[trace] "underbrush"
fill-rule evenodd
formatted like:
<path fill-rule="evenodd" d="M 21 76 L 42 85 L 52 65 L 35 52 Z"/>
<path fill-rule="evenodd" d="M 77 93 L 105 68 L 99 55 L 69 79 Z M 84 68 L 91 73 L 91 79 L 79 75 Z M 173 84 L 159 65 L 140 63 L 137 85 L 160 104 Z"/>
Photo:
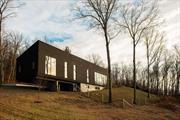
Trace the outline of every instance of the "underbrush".
<path fill-rule="evenodd" d="M 180 107 L 178 107 L 178 104 L 180 104 L 179 100 L 176 98 L 168 96 L 167 97 L 165 96 L 166 97 L 161 97 L 157 105 L 157 106 L 165 109 L 170 110 L 174 112 L 180 110 Z"/>

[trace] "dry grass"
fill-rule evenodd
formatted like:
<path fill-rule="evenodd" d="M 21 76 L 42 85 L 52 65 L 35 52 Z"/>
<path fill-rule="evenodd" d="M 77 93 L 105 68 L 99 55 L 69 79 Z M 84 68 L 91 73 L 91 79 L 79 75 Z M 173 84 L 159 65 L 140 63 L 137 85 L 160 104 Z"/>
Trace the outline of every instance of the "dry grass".
<path fill-rule="evenodd" d="M 125 87 L 121 87 L 119 88 L 113 88 L 112 91 L 112 97 L 114 102 L 118 102 L 119 100 L 124 99 L 130 103 L 133 103 L 133 97 L 134 93 L 133 92 L 133 88 Z M 148 104 L 149 102 L 151 103 L 156 101 L 159 100 L 159 96 L 158 98 L 157 96 L 152 94 L 150 95 L 151 97 L 151 99 L 147 99 L 147 93 L 137 89 L 136 91 L 137 95 L 137 104 L 140 105 Z M 108 90 L 106 89 L 101 91 L 95 92 L 90 92 L 90 97 L 96 101 L 102 101 L 102 93 L 104 98 L 103 100 L 104 102 L 108 102 Z"/>
<path fill-rule="evenodd" d="M 102 104 L 98 102 L 93 101 L 90 99 L 82 96 L 78 93 L 68 92 L 59 92 L 61 93 L 53 92 L 41 92 L 39 93 L 35 90 L 18 89 L 0 88 L 0 120 L 136 120 L 134 119 L 141 120 L 154 120 L 158 119 L 163 120 L 168 120 L 170 119 L 179 120 L 180 116 L 180 110 L 179 105 L 175 104 L 177 110 L 173 111 L 158 105 L 138 106 L 131 108 L 124 109 L 117 107 L 111 106 L 113 105 Z M 128 96 L 128 94 L 125 95 Z M 35 102 L 39 101 L 41 102 Z M 39 95 L 39 99 L 38 98 Z"/>

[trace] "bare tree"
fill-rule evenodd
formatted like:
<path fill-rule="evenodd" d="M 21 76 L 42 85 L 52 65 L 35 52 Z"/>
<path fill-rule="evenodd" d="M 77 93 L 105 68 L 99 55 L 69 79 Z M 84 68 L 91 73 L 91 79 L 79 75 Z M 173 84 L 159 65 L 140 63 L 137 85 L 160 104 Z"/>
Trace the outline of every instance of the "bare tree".
<path fill-rule="evenodd" d="M 132 71 L 132 66 L 130 65 L 126 65 L 122 63 L 121 67 L 120 80 L 123 81 L 124 81 L 124 85 L 131 87 L 132 87 L 132 73 L 131 69 Z"/>
<path fill-rule="evenodd" d="M 5 57 L 6 59 L 8 57 L 7 52 L 8 51 L 10 47 L 9 48 L 9 43 L 8 39 L 5 39 L 7 35 L 4 34 L 3 36 L 3 40 L 4 40 L 2 44 L 1 43 L 1 48 L 0 52 L 1 50 L 0 61 L 0 68 L 1 66 L 0 70 L 1 74 L 0 72 L 0 85 L 4 82 L 5 76 L 5 70 L 4 72 L 5 68 L 4 64 L 6 61 Z"/>
<path fill-rule="evenodd" d="M 162 53 L 162 52 L 164 48 L 162 47 L 158 53 L 153 66 L 153 71 L 155 75 L 156 81 L 156 89 L 158 96 L 159 94 L 159 86 L 160 82 L 159 84 L 160 79 L 159 81 L 160 73 L 160 66 L 161 68 L 160 64 Z"/>
<path fill-rule="evenodd" d="M 163 34 L 160 34 L 153 29 L 149 30 L 151 31 L 146 31 L 144 37 L 145 41 L 146 51 L 147 67 L 147 77 L 148 85 L 147 83 L 148 91 L 148 98 L 150 98 L 150 68 L 153 63 L 154 63 L 157 58 L 159 54 L 159 51 L 160 53 L 163 46 L 163 38 L 164 38 Z"/>
<path fill-rule="evenodd" d="M 120 27 L 120 28 L 124 28 L 129 34 L 132 39 L 133 47 L 133 71 L 134 89 L 134 104 L 136 104 L 136 47 L 141 39 L 144 32 L 146 30 L 158 25 L 158 8 L 157 3 L 156 1 L 140 0 L 141 1 L 136 1 L 136 3 L 126 4 L 121 7 L 120 11 L 120 15 L 122 19 L 118 20 L 117 22 Z"/>
<path fill-rule="evenodd" d="M 164 89 L 163 94 L 166 95 L 168 94 L 168 77 L 170 68 L 172 64 L 172 62 L 171 57 L 173 56 L 169 55 L 168 50 L 165 50 L 164 53 L 164 62 L 162 68 L 162 72 L 163 80 L 162 78 L 163 82 L 162 80 L 163 84 L 163 91 Z"/>
<path fill-rule="evenodd" d="M 174 47 L 177 55 L 177 58 L 180 59 L 180 50 L 179 46 L 175 45 Z"/>
<path fill-rule="evenodd" d="M 179 91 L 180 85 L 179 86 L 180 82 L 180 50 L 178 46 L 173 47 L 175 48 L 176 54 L 175 66 L 176 76 L 176 81 L 175 94 L 177 97 L 179 95 Z"/>
<path fill-rule="evenodd" d="M 115 30 L 111 28 L 112 24 L 111 20 L 113 16 L 113 15 L 116 11 L 117 7 L 117 0 L 83 0 L 81 3 L 81 7 L 77 7 L 78 14 L 77 15 L 78 18 L 83 18 L 87 20 L 90 26 L 91 27 L 95 27 L 102 31 L 104 35 L 106 46 L 107 57 L 108 69 L 108 74 L 109 92 L 109 103 L 113 102 L 112 101 L 112 96 L 111 91 L 112 87 L 111 78 L 111 66 L 110 51 L 109 47 L 110 41 L 111 40 L 117 35 L 112 33 L 113 30 Z"/>
<path fill-rule="evenodd" d="M 111 72 L 112 76 L 111 74 L 112 78 L 113 82 L 114 81 L 116 86 L 117 86 L 121 85 L 120 81 L 121 82 L 119 78 L 120 74 L 120 68 L 118 64 L 119 63 L 115 63 L 113 64 L 112 65 L 112 74 Z"/>
<path fill-rule="evenodd" d="M 126 85 L 125 75 L 125 71 L 124 66 L 125 66 L 123 62 L 122 61 L 120 68 L 119 66 L 120 71 L 119 76 L 120 81 L 122 81 L 123 85 Z"/>
<path fill-rule="evenodd" d="M 33 42 L 23 36 L 23 42 L 22 40 L 21 45 L 19 49 L 19 53 L 18 54 L 20 55 L 30 47 L 32 43 Z"/>
<path fill-rule="evenodd" d="M 4 35 L 3 31 L 4 33 L 3 24 L 9 17 L 10 17 L 16 14 L 15 13 L 13 10 L 18 7 L 21 7 L 19 6 L 20 5 L 16 6 L 13 4 L 13 0 L 0 0 L 0 84 L 1 84 L 4 78 L 4 73 L 3 68 L 4 70 L 3 55 L 2 57 L 3 53 L 3 49 L 4 49 L 2 45 L 3 43 L 3 33 Z"/>
<path fill-rule="evenodd" d="M 172 96 L 175 94 L 175 82 L 176 76 L 176 72 L 175 68 L 176 64 L 173 60 L 173 64 L 171 65 L 170 72 L 170 87 L 169 85 L 170 89 L 169 87 L 170 93 Z"/>
<path fill-rule="evenodd" d="M 17 33 L 13 32 L 12 31 L 9 35 L 9 40 L 12 40 L 10 41 L 11 45 L 10 44 L 11 48 L 11 52 L 10 67 L 11 65 L 10 69 L 11 67 L 10 72 L 8 79 L 8 81 L 13 80 L 11 79 L 15 79 L 15 75 L 16 63 L 16 59 L 18 56 L 20 47 L 22 42 L 24 38 L 22 34 Z"/>
<path fill-rule="evenodd" d="M 140 79 L 139 77 L 140 81 L 140 89 L 145 90 L 146 86 L 146 80 L 145 82 L 147 74 L 147 70 L 144 68 L 142 68 L 140 72 L 139 70 L 140 74 L 139 72 L 140 76 Z"/>
<path fill-rule="evenodd" d="M 105 67 L 104 63 L 100 55 L 93 53 L 86 56 L 86 58 L 87 60 L 95 64 L 96 65 L 103 67 Z"/>
<path fill-rule="evenodd" d="M 176 84 L 175 91 L 175 95 L 178 96 L 179 94 L 179 90 L 180 86 L 179 88 L 180 84 L 179 86 L 180 82 L 180 61 L 176 60 L 175 63 L 176 79 Z"/>

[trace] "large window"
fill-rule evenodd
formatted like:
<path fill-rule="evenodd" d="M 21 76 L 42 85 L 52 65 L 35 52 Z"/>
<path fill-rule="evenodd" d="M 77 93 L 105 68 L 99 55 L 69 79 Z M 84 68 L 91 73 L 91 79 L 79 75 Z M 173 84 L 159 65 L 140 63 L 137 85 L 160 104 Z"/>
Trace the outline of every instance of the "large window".
<path fill-rule="evenodd" d="M 73 65 L 73 79 L 76 80 L 76 65 Z"/>
<path fill-rule="evenodd" d="M 108 84 L 107 83 L 107 76 L 96 72 L 94 74 L 95 80 L 95 84 L 104 85 Z"/>
<path fill-rule="evenodd" d="M 87 83 L 89 83 L 89 69 L 87 69 Z"/>
<path fill-rule="evenodd" d="M 64 62 L 64 78 L 68 78 L 67 73 L 67 62 Z"/>
<path fill-rule="evenodd" d="M 56 76 L 56 59 L 52 57 L 49 56 L 45 56 L 45 74 L 50 75 Z"/>

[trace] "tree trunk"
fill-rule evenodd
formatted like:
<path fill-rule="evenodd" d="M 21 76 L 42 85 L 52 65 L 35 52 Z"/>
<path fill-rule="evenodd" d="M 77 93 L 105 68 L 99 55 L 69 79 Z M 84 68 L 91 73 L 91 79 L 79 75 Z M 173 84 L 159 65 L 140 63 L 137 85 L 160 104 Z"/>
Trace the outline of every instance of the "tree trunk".
<path fill-rule="evenodd" d="M 157 94 L 159 97 L 159 72 L 158 70 L 156 74 L 157 84 Z"/>
<path fill-rule="evenodd" d="M 0 16 L 0 86 L 3 82 L 3 78 L 4 80 L 3 73 L 3 62 L 2 49 L 2 13 Z"/>
<path fill-rule="evenodd" d="M 148 80 L 148 98 L 150 98 L 150 86 L 149 73 L 149 60 L 148 62 L 147 72 L 148 74 L 147 78 Z"/>
<path fill-rule="evenodd" d="M 9 82 L 13 82 L 11 81 L 15 79 L 15 74 L 16 62 L 16 58 L 14 56 L 12 60 L 10 74 L 8 80 L 8 84 Z"/>
<path fill-rule="evenodd" d="M 179 94 L 179 74 L 177 74 L 177 79 L 176 77 L 177 81 L 176 86 L 175 95 L 178 96 Z"/>
<path fill-rule="evenodd" d="M 135 52 L 136 48 L 135 50 L 136 45 L 135 44 L 135 40 L 133 40 L 133 73 L 134 87 L 134 98 L 133 103 L 136 104 L 136 50 Z"/>
<path fill-rule="evenodd" d="M 13 72 L 13 58 L 12 56 L 10 63 L 10 72 L 8 78 L 8 84 L 10 80 L 11 80 Z"/>
<path fill-rule="evenodd" d="M 0 72 L 1 72 L 0 75 L 0 85 L 4 83 L 4 58 L 3 60 L 4 51 L 2 49 L 1 54 L 0 63 L 1 61 Z"/>
<path fill-rule="evenodd" d="M 108 63 L 108 79 L 109 83 L 108 81 L 109 85 L 109 101 L 107 102 L 112 103 L 112 88 L 111 75 L 111 67 L 110 56 L 109 43 L 107 35 L 107 33 L 106 28 L 104 31 L 106 43 L 107 59 Z"/>
<path fill-rule="evenodd" d="M 147 56 L 147 74 L 148 88 L 148 98 L 150 98 L 150 82 L 149 77 L 150 79 L 149 74 L 150 74 L 149 70 L 150 66 L 149 59 L 149 46 L 147 42 L 146 46 L 147 44 L 146 48 L 147 46 L 147 54 L 146 52 Z"/>
<path fill-rule="evenodd" d="M 11 66 L 10 73 L 8 79 L 8 84 L 10 80 L 11 82 L 14 78 L 15 69 L 16 63 L 16 57 L 17 49 L 19 48 L 13 48 L 15 49 L 11 59 Z M 17 47 L 16 45 L 15 47 Z"/>
<path fill-rule="evenodd" d="M 15 78 L 16 74 L 15 76 L 16 71 L 15 73 L 16 67 L 16 57 L 14 58 L 13 69 L 12 75 L 12 79 L 15 83 Z"/>
<path fill-rule="evenodd" d="M 164 95 L 167 95 L 167 72 L 164 77 Z"/>

